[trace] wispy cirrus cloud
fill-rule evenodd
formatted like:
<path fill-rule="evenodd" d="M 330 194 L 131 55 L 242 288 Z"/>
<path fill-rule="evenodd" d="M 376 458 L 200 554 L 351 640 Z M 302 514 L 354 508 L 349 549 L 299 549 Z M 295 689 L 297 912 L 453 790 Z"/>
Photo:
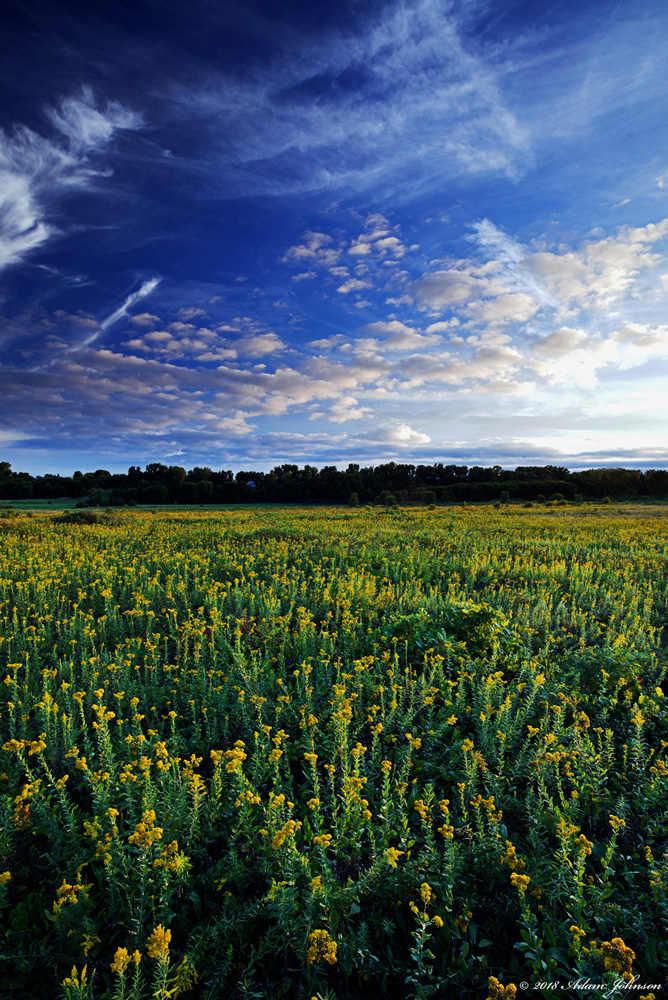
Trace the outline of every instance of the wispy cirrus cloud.
<path fill-rule="evenodd" d="M 98 106 L 91 90 L 84 88 L 79 95 L 64 98 L 57 106 L 44 109 L 46 123 L 51 126 L 51 136 L 46 136 L 19 124 L 11 135 L 0 130 L 0 270 L 23 260 L 60 231 L 51 216 L 54 200 L 65 191 L 90 189 L 98 178 L 108 175 L 109 171 L 98 159 L 119 131 L 140 129 L 143 123 L 141 116 L 116 102 Z"/>
<path fill-rule="evenodd" d="M 463 26 L 453 6 L 433 0 L 387 4 L 359 21 L 355 33 L 330 30 L 317 40 L 292 37 L 289 51 L 280 49 L 266 69 L 245 80 L 221 76 L 202 87 L 174 88 L 175 101 L 190 114 L 211 125 L 222 139 L 207 154 L 212 170 L 217 170 L 237 194 L 283 194 L 353 187 L 358 193 L 366 188 L 413 191 L 442 184 L 447 177 L 493 172 L 516 179 L 533 159 L 528 132 L 505 102 L 496 68 L 466 44 Z"/>
<path fill-rule="evenodd" d="M 101 330 L 107 330 L 114 324 L 124 317 L 128 316 L 130 309 L 140 301 L 150 295 L 160 283 L 161 277 L 154 277 L 143 282 L 138 290 L 129 294 L 121 305 L 104 319 L 100 324 Z"/>

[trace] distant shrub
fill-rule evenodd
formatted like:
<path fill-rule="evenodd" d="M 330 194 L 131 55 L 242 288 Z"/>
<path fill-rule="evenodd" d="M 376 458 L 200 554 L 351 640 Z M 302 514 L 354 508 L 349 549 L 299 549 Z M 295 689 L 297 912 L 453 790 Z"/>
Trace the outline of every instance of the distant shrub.
<path fill-rule="evenodd" d="M 391 492 L 387 490 L 383 490 L 379 495 L 374 498 L 374 504 L 387 506 L 390 507 L 394 507 L 398 505 L 397 497 Z"/>
<path fill-rule="evenodd" d="M 120 515 L 110 510 L 88 509 L 84 510 L 78 510 L 68 511 L 59 516 L 54 519 L 55 523 L 64 524 L 83 524 L 87 525 L 96 524 L 102 524 L 113 525 L 122 523 L 123 519 Z"/>
<path fill-rule="evenodd" d="M 606 505 L 610 505 L 611 503 L 611 499 L 608 495 L 601 500 L 601 504 Z"/>
<path fill-rule="evenodd" d="M 8 505 L 0 504 L 0 518 L 5 519 L 18 517 L 20 515 L 20 511 Z"/>

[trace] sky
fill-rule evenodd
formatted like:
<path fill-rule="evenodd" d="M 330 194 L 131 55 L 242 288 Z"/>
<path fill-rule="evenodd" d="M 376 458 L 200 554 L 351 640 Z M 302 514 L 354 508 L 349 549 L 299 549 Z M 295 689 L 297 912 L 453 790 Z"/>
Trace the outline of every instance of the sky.
<path fill-rule="evenodd" d="M 0 25 L 0 458 L 30 473 L 125 469 L 155 461 L 182 466 L 266 470 L 285 462 L 314 465 L 388 462 L 655 468 L 668 466 L 668 9 L 664 1 L 510 0 L 282 0 L 144 0 L 79 3 L 4 0 Z"/>

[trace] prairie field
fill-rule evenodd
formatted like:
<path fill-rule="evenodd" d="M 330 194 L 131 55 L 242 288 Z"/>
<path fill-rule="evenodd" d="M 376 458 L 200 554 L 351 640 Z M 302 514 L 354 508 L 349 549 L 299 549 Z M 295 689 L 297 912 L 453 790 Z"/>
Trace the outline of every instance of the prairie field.
<path fill-rule="evenodd" d="M 668 750 L 667 682 L 668 540 L 664 508 L 496 509 L 486 506 L 425 509 L 264 508 L 125 512 L 92 524 L 69 523 L 50 508 L 0 521 L 0 800 L 0 962 L 3 997 L 132 1000 L 271 998 L 471 998 L 549 995 L 601 997 L 620 979 L 660 998 L 668 962 Z"/>

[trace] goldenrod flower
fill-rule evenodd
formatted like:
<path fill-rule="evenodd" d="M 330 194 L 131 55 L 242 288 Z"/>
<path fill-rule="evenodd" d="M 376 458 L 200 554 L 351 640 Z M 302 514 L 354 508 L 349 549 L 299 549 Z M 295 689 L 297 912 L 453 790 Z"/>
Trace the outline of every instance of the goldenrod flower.
<path fill-rule="evenodd" d="M 602 942 L 598 950 L 603 955 L 605 968 L 612 971 L 622 973 L 622 978 L 628 981 L 633 978 L 633 975 L 631 966 L 636 957 L 634 952 L 631 948 L 627 947 L 621 937 L 615 937 L 609 942 Z"/>
<path fill-rule="evenodd" d="M 127 949 L 119 947 L 116 952 L 111 967 L 112 972 L 115 972 L 121 975 L 123 975 L 131 960 L 130 956 Z"/>
<path fill-rule="evenodd" d="M 331 965 L 337 964 L 337 945 L 335 941 L 331 939 L 328 931 L 323 929 L 317 929 L 309 935 L 309 939 L 310 945 L 307 954 L 307 961 L 311 964 L 323 960 Z"/>
<path fill-rule="evenodd" d="M 400 856 L 404 855 L 405 852 L 398 850 L 394 848 L 389 848 L 385 850 L 385 856 L 387 861 L 390 866 L 396 869 L 398 866 L 398 860 Z"/>
<path fill-rule="evenodd" d="M 425 905 L 428 905 L 435 898 L 435 894 L 427 882 L 422 883 L 420 891 L 421 897 Z"/>
<path fill-rule="evenodd" d="M 488 983 L 489 993 L 486 1000 L 511 1000 L 517 996 L 517 987 L 511 983 L 504 987 L 495 976 L 489 976 Z"/>
<path fill-rule="evenodd" d="M 150 936 L 147 943 L 147 952 L 149 957 L 161 960 L 167 960 L 169 956 L 169 946 L 171 939 L 171 931 L 165 928 L 160 923 L 154 930 Z"/>

